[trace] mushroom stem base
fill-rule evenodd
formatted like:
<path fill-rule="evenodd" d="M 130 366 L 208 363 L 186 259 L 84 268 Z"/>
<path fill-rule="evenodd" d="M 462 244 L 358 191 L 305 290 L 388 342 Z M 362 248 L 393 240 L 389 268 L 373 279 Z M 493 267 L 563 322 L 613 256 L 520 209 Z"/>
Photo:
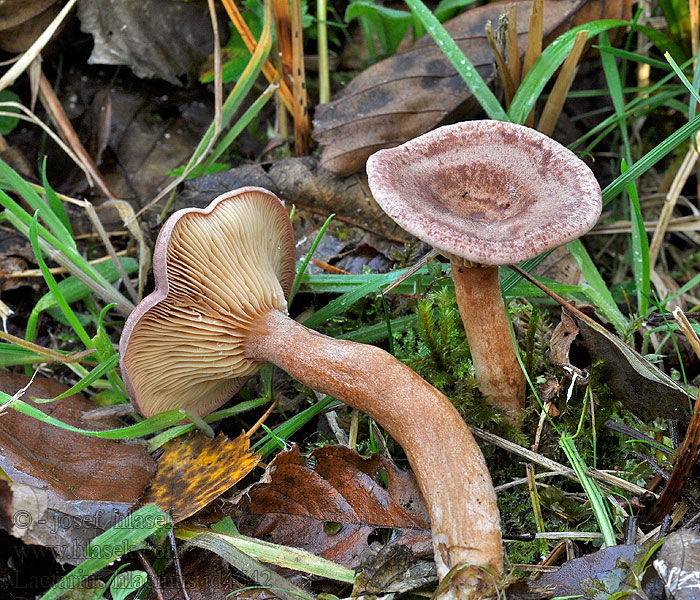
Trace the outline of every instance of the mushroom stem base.
<path fill-rule="evenodd" d="M 497 267 L 475 267 L 463 266 L 451 262 L 457 301 L 469 345 L 478 384 L 481 391 L 491 402 L 499 407 L 511 421 L 515 421 L 525 407 L 526 380 L 517 358 L 511 335 L 507 312 L 501 295 Z"/>
<path fill-rule="evenodd" d="M 491 479 L 481 452 L 468 427 L 447 398 L 410 369 L 380 348 L 331 338 L 310 330 L 276 310 L 259 316 L 246 341 L 246 353 L 250 358 L 272 362 L 309 387 L 332 396 L 372 417 L 402 446 L 412 467 L 430 512 L 436 564 L 440 580 L 456 565 L 473 565 L 456 573 L 441 598 L 465 600 L 481 598 L 494 588 L 493 574 L 502 575 L 500 520 Z"/>

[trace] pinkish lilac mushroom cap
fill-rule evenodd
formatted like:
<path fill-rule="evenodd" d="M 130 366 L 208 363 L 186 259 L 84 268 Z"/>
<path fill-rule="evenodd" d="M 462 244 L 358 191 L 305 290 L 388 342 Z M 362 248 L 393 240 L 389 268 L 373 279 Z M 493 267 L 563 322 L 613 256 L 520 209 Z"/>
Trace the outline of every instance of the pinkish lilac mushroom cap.
<path fill-rule="evenodd" d="M 181 408 L 203 417 L 229 400 L 238 390 L 248 376 L 256 372 L 262 364 L 245 357 L 244 341 L 256 317 L 271 310 L 285 311 L 295 272 L 295 246 L 289 216 L 281 201 L 264 188 L 246 187 L 219 196 L 205 209 L 183 209 L 173 214 L 163 227 L 157 239 L 153 262 L 156 289 L 138 305 L 127 319 L 120 341 L 120 361 L 123 377 L 132 401 L 139 412 L 147 417 L 171 409 Z"/>
<path fill-rule="evenodd" d="M 574 153 L 550 138 L 530 128 L 508 122 L 477 120 L 441 127 L 394 148 L 381 150 L 369 157 L 367 164 L 369 185 L 375 199 L 385 212 L 402 228 L 446 254 L 484 265 L 505 265 L 519 263 L 577 238 L 593 227 L 600 215 L 602 207 L 600 186 L 589 168 Z"/>

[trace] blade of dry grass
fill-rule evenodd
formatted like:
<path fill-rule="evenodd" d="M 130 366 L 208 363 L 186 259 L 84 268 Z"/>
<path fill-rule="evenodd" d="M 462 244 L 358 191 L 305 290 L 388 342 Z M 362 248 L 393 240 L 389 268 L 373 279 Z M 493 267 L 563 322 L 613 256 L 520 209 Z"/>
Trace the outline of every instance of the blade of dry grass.
<path fill-rule="evenodd" d="M 517 5 L 515 2 L 507 12 L 508 23 L 506 41 L 507 39 L 507 52 L 509 71 L 513 82 L 516 86 L 520 83 L 522 65 L 521 64 L 520 53 L 518 45 L 517 22 Z"/>
<path fill-rule="evenodd" d="M 576 35 L 573 47 L 563 64 L 559 74 L 543 110 L 537 127 L 538 131 L 546 135 L 551 136 L 557 121 L 560 115 L 575 73 L 578 62 L 585 47 L 589 31 L 583 30 Z"/>
<path fill-rule="evenodd" d="M 228 15 L 234 25 L 241 36 L 250 53 L 253 54 L 257 46 L 256 40 L 244 20 L 233 0 L 221 0 Z M 262 67 L 262 71 L 269 83 L 275 83 L 279 81 L 280 87 L 280 97 L 283 101 L 288 111 L 293 114 L 293 96 L 289 88 L 272 63 L 267 59 Z"/>
<path fill-rule="evenodd" d="M 485 27 L 485 31 L 487 39 L 490 45 L 496 62 L 497 68 L 504 93 L 504 101 L 507 110 L 515 94 L 515 85 L 509 69 L 495 39 L 492 27 L 490 20 Z"/>
<path fill-rule="evenodd" d="M 0 90 L 4 89 L 12 85 L 16 80 L 29 66 L 39 55 L 43 49 L 53 36 L 61 24 L 67 17 L 78 0 L 69 0 L 59 13 L 44 31 L 21 57 L 0 79 Z"/>
<path fill-rule="evenodd" d="M 544 0 L 534 0 L 530 17 L 526 49 L 522 67 L 522 72 L 520 78 L 521 82 L 525 77 L 534 63 L 541 54 L 542 50 L 543 34 L 543 4 Z M 530 128 L 534 123 L 534 107 L 524 124 Z"/>
<path fill-rule="evenodd" d="M 649 259 L 650 269 L 653 270 L 661 248 L 661 245 L 677 201 L 684 186 L 692 172 L 698 157 L 698 152 L 690 146 L 668 192 L 660 214 L 658 224 L 651 239 L 649 250 Z"/>
<path fill-rule="evenodd" d="M 302 12 L 300 0 L 292 0 L 292 62 L 294 107 L 295 141 L 295 151 L 298 157 L 309 153 L 311 146 L 311 124 L 308 103 L 308 96 L 306 88 L 303 41 Z"/>

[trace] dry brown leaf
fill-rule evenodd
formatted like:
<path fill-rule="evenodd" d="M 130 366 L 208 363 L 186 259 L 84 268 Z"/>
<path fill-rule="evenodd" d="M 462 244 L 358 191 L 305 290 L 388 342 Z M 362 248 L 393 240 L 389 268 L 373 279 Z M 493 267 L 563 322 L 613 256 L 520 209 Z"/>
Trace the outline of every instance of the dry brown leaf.
<path fill-rule="evenodd" d="M 238 525 L 242 533 L 280 544 L 298 547 L 353 569 L 359 564 L 360 556 L 369 546 L 368 538 L 375 532 L 392 530 L 397 536 L 393 536 L 391 542 L 406 545 L 418 555 L 431 553 L 431 537 L 428 511 L 412 474 L 400 470 L 389 460 L 380 456 L 365 459 L 353 450 L 340 446 L 327 446 L 314 451 L 309 459 L 317 466 L 309 467 L 297 447 L 281 453 L 271 462 L 261 483 L 251 486 L 234 507 L 243 514 Z M 382 477 L 387 477 L 388 486 L 383 488 Z"/>
<path fill-rule="evenodd" d="M 313 138 L 324 147 L 321 159 L 321 165 L 339 175 L 347 175 L 362 168 L 368 156 L 379 149 L 395 146 L 430 130 L 445 121 L 460 118 L 470 110 L 475 103 L 466 85 L 452 65 L 429 36 L 425 36 L 409 49 L 370 66 L 352 81 L 338 98 L 315 109 Z M 494 78 L 493 56 L 484 32 L 485 24 L 490 20 L 497 23 L 499 17 L 512 2 L 485 5 L 468 11 L 445 23 L 445 27 L 485 81 L 490 84 Z M 629 18 L 631 4 L 628 0 L 607 2 L 573 2 L 569 0 L 545 0 L 543 34 L 549 38 L 558 27 L 573 18 L 575 24 L 601 18 Z M 524 39 L 528 30 L 532 1 L 518 2 L 517 27 L 521 50 L 525 47 Z M 576 13 L 585 3 L 587 8 L 579 19 Z"/>
<path fill-rule="evenodd" d="M 250 185 L 264 187 L 279 196 L 289 206 L 293 204 L 300 210 L 308 209 L 319 214 L 322 223 L 331 212 L 337 214 L 336 221 L 340 220 L 352 227 L 358 227 L 390 240 L 401 242 L 408 240 L 409 236 L 381 210 L 372 197 L 364 177 L 354 176 L 342 179 L 320 166 L 317 156 L 299 158 L 289 158 L 273 163 L 267 169 L 258 164 L 244 165 L 221 173 L 206 175 L 184 183 L 184 189 L 175 199 L 171 210 L 194 206 L 201 207 L 208 205 L 212 198 L 228 190 Z"/>
<path fill-rule="evenodd" d="M 170 441 L 164 448 L 164 452 L 159 461 L 156 475 L 141 499 L 142 505 L 154 503 L 169 512 L 174 522 L 180 521 L 197 512 L 226 491 L 251 471 L 258 462 L 258 457 L 249 452 L 249 439 L 244 435 L 232 440 L 221 434 L 212 440 L 199 431 Z"/>
<path fill-rule="evenodd" d="M 84 547 L 96 536 L 122 519 L 137 500 L 153 475 L 155 466 L 145 447 L 77 434 L 38 421 L 13 410 L 7 410 L 0 418 L 0 467 L 12 482 L 4 482 L 4 490 L 0 496 L 2 521 L 11 533 L 28 544 L 37 544 L 53 548 L 61 562 L 76 564 L 85 558 Z M 122 426 L 116 419 L 83 421 L 82 414 L 95 407 L 93 403 L 78 394 L 53 403 L 40 405 L 41 410 L 65 423 L 85 429 L 109 429 Z M 22 399 L 27 403 L 30 396 L 50 398 L 66 391 L 66 387 L 50 380 L 37 377 Z M 29 382 L 27 377 L 0 371 L 0 391 L 13 395 Z"/>
<path fill-rule="evenodd" d="M 26 50 L 46 28 L 56 16 L 65 3 L 65 0 L 6 0 L 0 3 L 0 49 L 9 52 L 17 53 Z"/>

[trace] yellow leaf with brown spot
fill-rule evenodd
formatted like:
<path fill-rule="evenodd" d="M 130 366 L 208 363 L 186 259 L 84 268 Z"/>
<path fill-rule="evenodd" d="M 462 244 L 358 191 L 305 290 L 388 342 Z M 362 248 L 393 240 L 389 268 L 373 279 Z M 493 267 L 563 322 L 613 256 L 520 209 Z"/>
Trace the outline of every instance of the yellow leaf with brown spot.
<path fill-rule="evenodd" d="M 164 446 L 164 451 L 159 461 L 156 475 L 141 499 L 141 504 L 155 503 L 170 514 L 174 522 L 180 522 L 203 508 L 249 473 L 257 464 L 259 457 L 249 451 L 249 440 L 244 434 L 233 440 L 222 434 L 212 439 L 199 432 L 174 439 Z"/>

